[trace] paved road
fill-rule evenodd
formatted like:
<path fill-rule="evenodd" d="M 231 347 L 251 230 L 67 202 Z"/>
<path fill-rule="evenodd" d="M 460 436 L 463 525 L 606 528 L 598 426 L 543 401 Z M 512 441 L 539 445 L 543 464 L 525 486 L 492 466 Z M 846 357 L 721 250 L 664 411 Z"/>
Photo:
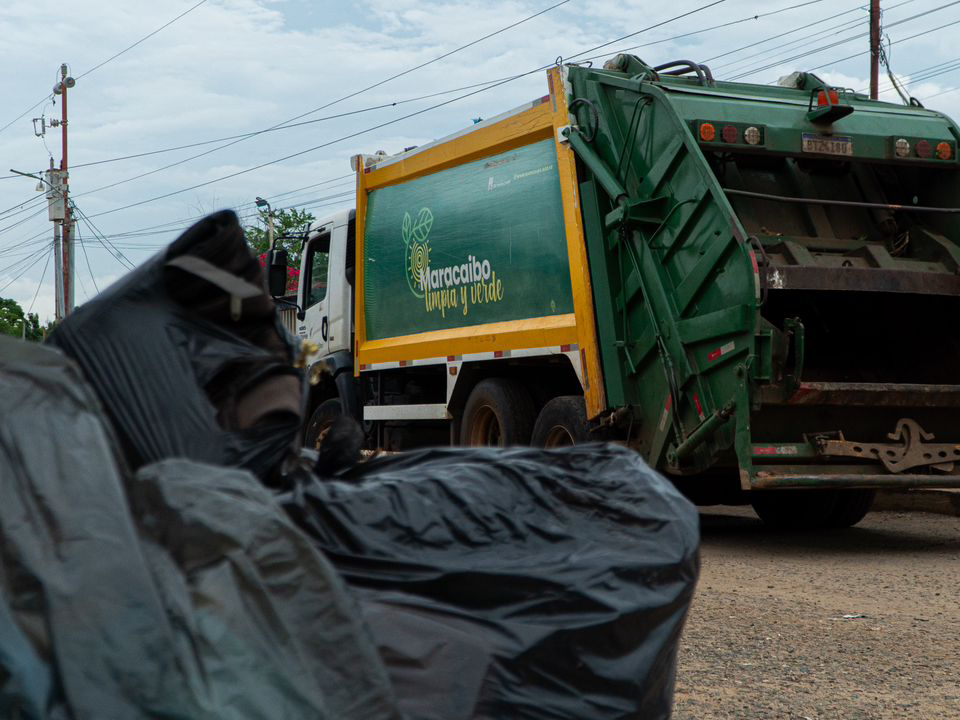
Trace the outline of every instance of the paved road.
<path fill-rule="evenodd" d="M 702 573 L 680 651 L 674 719 L 679 720 L 804 720 L 941 720 L 960 719 L 960 518 L 922 513 L 872 513 L 855 529 L 810 535 L 768 533 L 748 508 L 709 508 L 702 511 Z"/>

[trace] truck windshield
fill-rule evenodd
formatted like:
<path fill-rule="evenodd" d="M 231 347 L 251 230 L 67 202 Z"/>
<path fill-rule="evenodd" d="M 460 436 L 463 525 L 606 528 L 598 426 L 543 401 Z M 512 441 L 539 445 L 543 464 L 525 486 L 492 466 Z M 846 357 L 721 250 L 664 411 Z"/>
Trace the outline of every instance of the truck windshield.
<path fill-rule="evenodd" d="M 309 250 L 309 261 L 308 266 L 309 270 L 307 302 L 307 308 L 324 300 L 327 292 L 327 280 L 329 257 L 329 243 L 330 237 L 328 233 L 310 243 Z"/>

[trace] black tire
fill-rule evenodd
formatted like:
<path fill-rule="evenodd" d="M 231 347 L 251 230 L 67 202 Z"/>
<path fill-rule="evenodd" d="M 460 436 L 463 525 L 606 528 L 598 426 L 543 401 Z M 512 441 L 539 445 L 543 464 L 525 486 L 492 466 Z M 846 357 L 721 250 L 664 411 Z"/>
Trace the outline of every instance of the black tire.
<path fill-rule="evenodd" d="M 304 430 L 303 447 L 313 450 L 318 449 L 323 436 L 330 427 L 335 419 L 343 414 L 341 401 L 337 398 L 332 398 L 324 401 L 316 407 Z"/>
<path fill-rule="evenodd" d="M 826 521 L 826 527 L 837 528 L 845 528 L 854 526 L 862 520 L 870 510 L 876 494 L 876 490 L 868 489 L 838 490 L 836 503 Z"/>
<path fill-rule="evenodd" d="M 466 403 L 461 423 L 460 440 L 461 445 L 488 446 L 529 445 L 536 414 L 535 405 L 529 393 L 521 383 L 509 378 L 490 378 L 479 382 L 473 389 Z"/>
<path fill-rule="evenodd" d="M 544 448 L 567 446 L 585 443 L 590 440 L 587 422 L 584 397 L 580 396 L 559 396 L 548 401 L 538 415 L 532 432 L 531 445 Z"/>
<path fill-rule="evenodd" d="M 754 491 L 750 493 L 750 501 L 756 513 L 764 523 L 774 528 L 800 530 L 826 527 L 837 503 L 837 492 L 826 490 L 777 490 L 773 491 Z"/>

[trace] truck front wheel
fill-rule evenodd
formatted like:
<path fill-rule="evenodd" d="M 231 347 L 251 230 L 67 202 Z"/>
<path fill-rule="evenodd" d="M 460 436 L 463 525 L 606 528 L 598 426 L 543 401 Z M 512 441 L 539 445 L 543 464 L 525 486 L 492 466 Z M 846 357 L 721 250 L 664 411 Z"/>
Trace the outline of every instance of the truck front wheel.
<path fill-rule="evenodd" d="M 508 378 L 491 378 L 479 382 L 473 389 L 466 403 L 463 414 L 460 435 L 461 444 L 473 446 L 504 446 L 529 444 L 536 413 L 532 398 L 521 382 Z"/>
<path fill-rule="evenodd" d="M 574 445 L 584 443 L 589 441 L 584 398 L 580 396 L 559 396 L 547 402 L 539 414 L 533 429 L 531 446 L 548 448 Z"/>
<path fill-rule="evenodd" d="M 337 398 L 330 398 L 319 404 L 314 411 L 304 431 L 303 447 L 313 450 L 317 450 L 325 434 L 336 418 L 343 414 L 341 401 Z"/>

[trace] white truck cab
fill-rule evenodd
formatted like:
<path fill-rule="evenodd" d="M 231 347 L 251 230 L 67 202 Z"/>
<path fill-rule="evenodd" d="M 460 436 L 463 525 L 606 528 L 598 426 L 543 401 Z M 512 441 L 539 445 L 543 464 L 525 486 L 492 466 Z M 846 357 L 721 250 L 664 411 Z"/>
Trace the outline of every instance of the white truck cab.
<path fill-rule="evenodd" d="M 353 326 L 353 266 L 355 261 L 353 229 L 354 225 L 354 210 L 344 210 L 330 217 L 310 223 L 301 258 L 300 279 L 297 302 L 301 310 L 296 327 L 297 335 L 314 343 L 319 347 L 318 357 L 322 359 L 339 352 L 351 353 Z"/>

